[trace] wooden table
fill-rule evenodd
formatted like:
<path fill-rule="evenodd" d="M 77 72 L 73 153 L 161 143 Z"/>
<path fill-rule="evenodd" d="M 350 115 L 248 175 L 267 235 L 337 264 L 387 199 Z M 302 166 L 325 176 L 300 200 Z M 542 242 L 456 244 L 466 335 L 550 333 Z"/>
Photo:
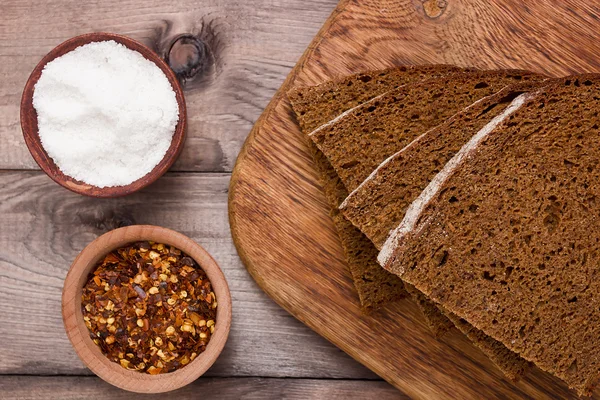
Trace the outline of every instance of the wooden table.
<path fill-rule="evenodd" d="M 243 267 L 232 242 L 227 217 L 227 196 L 230 173 L 248 132 L 288 73 L 334 7 L 337 0 L 121 0 L 94 1 L 56 0 L 48 3 L 28 0 L 2 0 L 0 7 L 0 398 L 149 398 L 115 389 L 94 376 L 79 361 L 65 335 L 60 312 L 60 294 L 67 271 L 76 254 L 89 242 L 110 229 L 129 224 L 153 224 L 175 229 L 195 239 L 213 255 L 228 277 L 233 299 L 233 325 L 225 351 L 208 373 L 193 384 L 172 394 L 178 398 L 197 398 L 204 393 L 214 399 L 261 398 L 403 398 L 402 394 L 287 314 L 260 290 Z M 61 188 L 40 172 L 26 149 L 19 124 L 19 101 L 27 76 L 45 53 L 67 38 L 90 31 L 106 31 L 124 34 L 142 41 L 164 56 L 176 39 L 180 39 L 171 52 L 171 62 L 182 75 L 185 84 L 189 126 L 187 143 L 178 162 L 163 178 L 142 192 L 120 199 L 102 200 L 85 198 Z"/>

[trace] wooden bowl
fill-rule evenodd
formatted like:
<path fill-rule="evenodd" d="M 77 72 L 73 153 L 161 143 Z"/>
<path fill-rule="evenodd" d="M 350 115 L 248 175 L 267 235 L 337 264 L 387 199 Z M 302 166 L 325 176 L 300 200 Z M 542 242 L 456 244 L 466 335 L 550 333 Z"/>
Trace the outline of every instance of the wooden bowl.
<path fill-rule="evenodd" d="M 52 50 L 40 61 L 31 74 L 25 86 L 22 96 L 20 110 L 20 120 L 25 142 L 31 154 L 38 165 L 49 177 L 62 186 L 76 193 L 94 197 L 116 197 L 129 194 L 148 186 L 165 173 L 175 161 L 181 152 L 185 138 L 186 126 L 186 107 L 182 89 L 176 76 L 165 61 L 149 48 L 141 43 L 127 37 L 110 33 L 89 33 L 72 38 L 59 45 Z M 120 186 L 100 188 L 74 179 L 62 173 L 42 146 L 39 136 L 36 110 L 33 106 L 33 99 L 34 87 L 41 75 L 43 69 L 47 63 L 73 50 L 78 47 L 89 43 L 109 40 L 113 40 L 125 46 L 142 54 L 145 58 L 154 63 L 165 73 L 175 92 L 179 108 L 179 118 L 170 147 L 161 162 L 150 172 L 141 178 L 125 186 Z"/>
<path fill-rule="evenodd" d="M 117 229 L 100 236 L 83 249 L 72 264 L 65 281 L 62 296 L 62 314 L 67 335 L 79 357 L 90 370 L 107 382 L 122 389 L 140 393 L 159 393 L 174 390 L 190 383 L 202 375 L 217 359 L 227 340 L 231 323 L 231 298 L 227 282 L 221 270 L 214 260 L 202 247 L 186 236 L 165 228 L 146 225 L 135 225 Z M 88 279 L 89 274 L 103 257 L 113 250 L 135 241 L 152 241 L 171 245 L 181 250 L 195 260 L 206 273 L 212 284 L 218 305 L 215 329 L 205 351 L 197 356 L 191 363 L 173 372 L 155 375 L 125 369 L 120 365 L 108 359 L 90 338 L 89 331 L 84 322 L 81 307 L 82 290 Z"/>

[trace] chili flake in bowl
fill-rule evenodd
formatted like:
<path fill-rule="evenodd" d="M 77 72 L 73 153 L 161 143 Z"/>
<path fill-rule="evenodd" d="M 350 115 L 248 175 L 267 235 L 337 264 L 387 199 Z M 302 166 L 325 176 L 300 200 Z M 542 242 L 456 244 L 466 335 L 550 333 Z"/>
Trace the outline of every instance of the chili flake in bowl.
<path fill-rule="evenodd" d="M 200 246 L 188 237 L 166 228 L 143 225 L 136 225 L 117 229 L 104 234 L 85 247 L 73 263 L 65 280 L 62 299 L 62 313 L 67 335 L 77 354 L 87 367 L 105 381 L 123 389 L 141 393 L 159 393 L 174 390 L 194 381 L 214 363 L 222 351 L 227 340 L 231 323 L 231 298 L 225 277 L 213 258 Z"/>
<path fill-rule="evenodd" d="M 217 301 L 207 276 L 194 260 L 175 247 L 153 242 L 138 242 L 110 252 L 96 267 L 83 289 L 82 300 L 82 311 L 92 339 L 107 357 L 125 368 L 153 374 L 170 372 L 187 365 L 204 351 L 215 329 Z"/>

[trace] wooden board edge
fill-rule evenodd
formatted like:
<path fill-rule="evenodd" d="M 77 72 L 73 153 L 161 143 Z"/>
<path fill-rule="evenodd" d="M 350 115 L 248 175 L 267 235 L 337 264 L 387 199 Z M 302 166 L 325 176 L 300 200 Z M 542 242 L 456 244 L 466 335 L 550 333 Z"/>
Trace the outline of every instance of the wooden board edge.
<path fill-rule="evenodd" d="M 299 72 L 310 57 L 321 41 L 323 37 L 330 29 L 336 19 L 352 0 L 341 0 L 338 4 L 288 75 L 250 131 L 239 153 L 232 171 L 229 187 L 228 200 L 228 217 L 233 241 L 239 256 L 242 262 L 252 277 L 263 291 L 279 305 L 288 311 L 278 300 L 276 295 L 270 293 L 264 289 L 264 283 L 262 279 L 256 271 L 251 261 L 240 242 L 238 234 L 237 214 L 235 207 L 235 196 L 240 173 L 243 164 L 255 140 L 257 133 L 276 107 L 283 99 Z"/>

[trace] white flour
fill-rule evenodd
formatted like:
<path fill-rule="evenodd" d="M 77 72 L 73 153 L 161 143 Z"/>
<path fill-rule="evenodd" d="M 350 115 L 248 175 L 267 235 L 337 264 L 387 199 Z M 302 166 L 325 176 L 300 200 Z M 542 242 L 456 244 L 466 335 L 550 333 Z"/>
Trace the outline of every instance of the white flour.
<path fill-rule="evenodd" d="M 91 43 L 80 47 L 52 61 L 46 65 L 34 89 L 33 104 L 38 116 L 39 134 L 43 147 L 63 173 L 73 178 L 98 187 L 121 186 L 129 184 L 148 174 L 162 159 L 170 145 L 179 116 L 178 105 L 174 91 L 165 74 L 152 62 L 144 58 L 141 54 L 113 41 Z"/>

